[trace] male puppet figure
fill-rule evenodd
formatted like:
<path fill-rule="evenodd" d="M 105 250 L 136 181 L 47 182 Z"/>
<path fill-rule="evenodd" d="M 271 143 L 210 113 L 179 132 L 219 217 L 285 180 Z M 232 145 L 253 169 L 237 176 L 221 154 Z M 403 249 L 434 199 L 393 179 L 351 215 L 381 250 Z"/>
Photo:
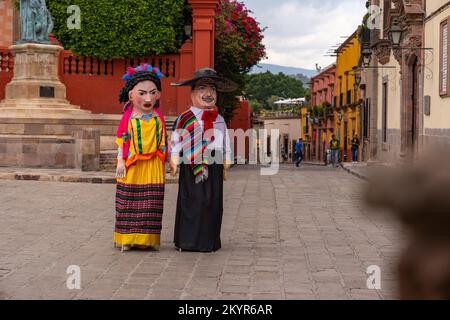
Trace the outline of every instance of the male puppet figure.
<path fill-rule="evenodd" d="M 231 153 L 229 137 L 226 124 L 222 116 L 218 115 L 216 103 L 217 99 L 217 92 L 231 92 L 237 89 L 236 84 L 219 76 L 214 69 L 204 68 L 195 72 L 193 79 L 174 84 L 174 86 L 190 86 L 192 90 L 191 95 L 192 104 L 191 108 L 180 115 L 175 122 L 171 142 L 171 159 L 170 164 L 172 177 L 176 175 L 178 163 L 180 164 L 179 183 L 174 238 L 175 246 L 180 250 L 206 252 L 214 252 L 221 248 L 220 235 L 223 211 L 223 180 L 226 180 L 228 167 L 231 163 Z"/>

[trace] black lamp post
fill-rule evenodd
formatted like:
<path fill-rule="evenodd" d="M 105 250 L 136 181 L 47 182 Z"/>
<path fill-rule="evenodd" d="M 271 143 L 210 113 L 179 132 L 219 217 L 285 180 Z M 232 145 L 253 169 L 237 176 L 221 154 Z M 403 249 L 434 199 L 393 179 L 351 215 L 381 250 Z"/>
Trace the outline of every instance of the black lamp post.
<path fill-rule="evenodd" d="M 401 40 L 403 31 L 401 27 L 395 22 L 394 22 L 389 31 L 389 38 L 391 41 L 394 47 L 399 47 L 400 45 Z"/>

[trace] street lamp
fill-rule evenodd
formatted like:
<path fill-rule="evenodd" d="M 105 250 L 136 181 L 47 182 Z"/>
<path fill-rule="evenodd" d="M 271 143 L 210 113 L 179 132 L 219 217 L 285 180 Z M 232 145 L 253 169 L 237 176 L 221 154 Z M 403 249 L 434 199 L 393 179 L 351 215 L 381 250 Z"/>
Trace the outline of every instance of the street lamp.
<path fill-rule="evenodd" d="M 389 31 L 389 39 L 391 40 L 394 47 L 398 47 L 400 44 L 403 31 L 401 27 L 395 22 L 394 22 Z"/>
<path fill-rule="evenodd" d="M 361 53 L 363 60 L 364 67 L 366 67 L 366 68 L 370 66 L 372 55 L 372 50 L 368 47 L 364 47 Z"/>
<path fill-rule="evenodd" d="M 361 82 L 361 78 L 362 78 L 360 73 L 354 73 L 355 88 L 358 88 Z"/>
<path fill-rule="evenodd" d="M 185 36 L 187 40 L 191 40 L 192 38 L 192 24 L 188 23 L 186 23 L 184 27 Z"/>

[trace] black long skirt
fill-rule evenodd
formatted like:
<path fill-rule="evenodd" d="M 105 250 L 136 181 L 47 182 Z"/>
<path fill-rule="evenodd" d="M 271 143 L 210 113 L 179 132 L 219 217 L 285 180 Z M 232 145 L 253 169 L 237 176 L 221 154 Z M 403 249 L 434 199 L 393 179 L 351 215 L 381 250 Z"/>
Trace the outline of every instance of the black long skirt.
<path fill-rule="evenodd" d="M 177 248 L 188 251 L 211 252 L 218 251 L 221 247 L 221 243 L 220 236 L 223 212 L 223 165 L 219 164 L 213 164 L 208 166 L 208 179 L 200 183 L 196 184 L 194 175 L 190 166 L 185 164 L 180 164 L 179 185 L 176 215 L 174 235 L 174 243 Z"/>

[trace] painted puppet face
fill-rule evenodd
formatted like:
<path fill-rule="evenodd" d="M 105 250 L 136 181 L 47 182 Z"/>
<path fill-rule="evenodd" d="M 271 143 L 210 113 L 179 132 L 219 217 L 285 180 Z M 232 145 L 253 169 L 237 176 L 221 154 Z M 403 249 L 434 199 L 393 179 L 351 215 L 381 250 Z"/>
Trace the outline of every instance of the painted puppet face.
<path fill-rule="evenodd" d="M 160 99 L 161 94 L 158 90 L 155 84 L 151 81 L 142 81 L 137 84 L 130 92 L 130 100 L 133 104 L 133 108 L 139 113 L 144 114 L 152 113 L 156 102 Z"/>
<path fill-rule="evenodd" d="M 201 109 L 211 109 L 216 106 L 217 96 L 216 88 L 212 80 L 208 79 L 205 79 L 198 81 L 191 93 L 191 98 L 194 106 Z"/>

